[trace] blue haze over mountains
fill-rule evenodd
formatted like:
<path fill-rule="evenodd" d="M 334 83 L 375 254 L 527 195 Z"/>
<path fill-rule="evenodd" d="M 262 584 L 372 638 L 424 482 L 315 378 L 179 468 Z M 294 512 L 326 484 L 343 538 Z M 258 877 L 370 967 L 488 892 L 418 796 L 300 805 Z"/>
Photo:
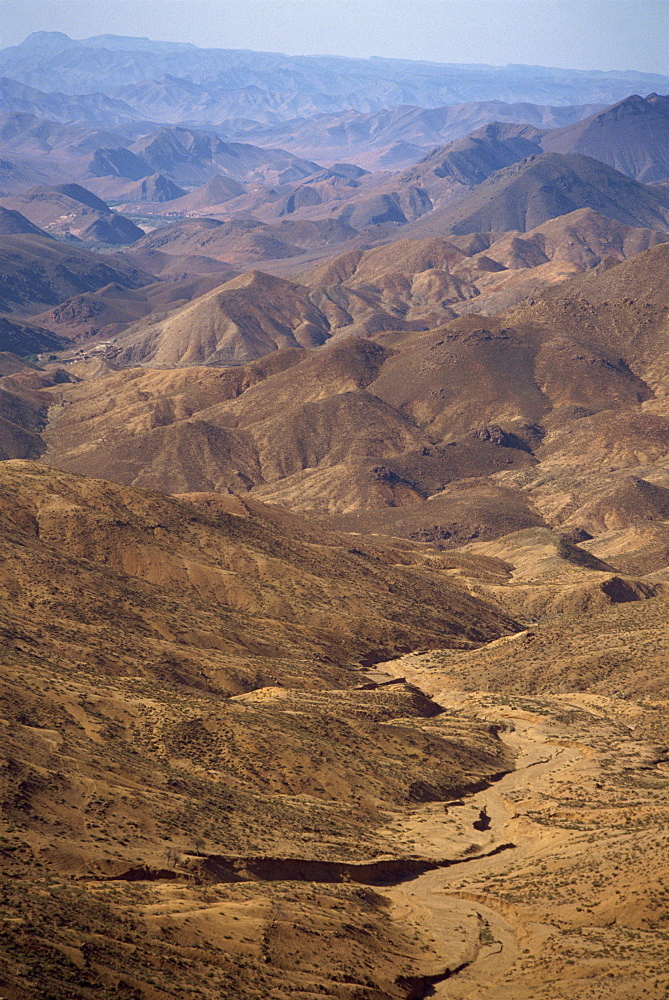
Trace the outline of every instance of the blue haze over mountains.
<path fill-rule="evenodd" d="M 578 192 L 562 199 L 566 211 L 594 205 L 588 191 L 612 184 L 617 194 L 600 204 L 615 204 L 614 217 L 655 225 L 655 207 L 659 202 L 663 219 L 665 192 L 638 192 L 616 174 L 604 182 L 600 160 L 637 182 L 657 184 L 669 177 L 669 97 L 669 77 L 633 72 L 577 71 L 537 66 L 452 65 L 380 58 L 360 59 L 198 48 L 193 45 L 105 35 L 77 42 L 61 32 L 35 32 L 18 45 L 0 50 L 0 123 L 0 191 L 7 210 L 24 212 L 30 202 L 10 200 L 33 185 L 76 183 L 117 204 L 176 202 L 170 213 L 189 214 L 195 205 L 180 202 L 188 190 L 224 178 L 229 187 L 199 196 L 196 214 L 229 201 L 224 213 L 270 223 L 273 218 L 334 219 L 360 232 L 376 225 L 400 226 L 453 203 L 493 174 L 529 157 L 553 154 L 555 170 L 573 168 L 558 157 L 575 154 L 595 159 L 578 165 Z M 642 200 L 652 215 L 619 206 L 630 198 Z M 342 175 L 336 164 L 343 160 L 355 164 L 360 173 Z M 520 169 L 525 199 L 532 166 Z M 38 226 L 56 224 L 43 213 L 29 220 Z M 525 217 L 517 207 L 499 219 Z M 38 190 L 30 203 L 35 214 L 42 197 Z M 382 172 L 400 171 L 387 183 Z M 64 192 L 51 192 L 61 206 Z"/>
<path fill-rule="evenodd" d="M 102 93 L 129 106 L 128 117 L 140 116 L 153 121 L 221 121 L 223 117 L 243 117 L 266 123 L 348 109 L 365 112 L 407 104 L 430 108 L 473 101 L 529 102 L 554 105 L 614 103 L 632 93 L 669 92 L 669 77 L 635 72 L 589 72 L 530 66 L 451 65 L 376 58 L 366 60 L 323 56 L 292 56 L 236 50 L 200 49 L 192 45 L 110 36 L 76 41 L 59 32 L 36 32 L 19 45 L 0 51 L 0 75 L 48 93 L 59 92 L 75 95 Z"/>

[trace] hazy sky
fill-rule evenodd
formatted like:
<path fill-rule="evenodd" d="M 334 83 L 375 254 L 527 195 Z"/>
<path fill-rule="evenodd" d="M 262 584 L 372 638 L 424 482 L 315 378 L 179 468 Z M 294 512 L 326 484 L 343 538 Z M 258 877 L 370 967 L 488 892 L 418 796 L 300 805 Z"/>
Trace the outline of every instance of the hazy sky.
<path fill-rule="evenodd" d="M 15 44 L 34 30 L 60 30 L 77 39 L 104 33 L 146 36 L 154 39 L 192 42 L 201 46 L 279 51 L 294 54 L 336 54 L 365 57 L 372 55 L 448 62 L 523 63 L 590 69 L 630 69 L 669 73 L 669 0 L 0 0 L 0 37 L 3 45 Z"/>

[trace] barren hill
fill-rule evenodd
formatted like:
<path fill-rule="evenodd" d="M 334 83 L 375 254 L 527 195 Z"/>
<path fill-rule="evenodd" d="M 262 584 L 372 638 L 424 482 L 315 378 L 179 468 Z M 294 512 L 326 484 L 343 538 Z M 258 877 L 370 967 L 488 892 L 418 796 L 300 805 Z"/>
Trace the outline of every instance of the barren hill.
<path fill-rule="evenodd" d="M 148 202 L 154 204 L 170 203 L 185 196 L 186 191 L 161 174 L 156 173 L 131 183 L 119 177 L 117 185 L 109 178 L 101 179 L 100 187 L 102 187 L 107 197 L 113 196 L 115 200 L 130 203 L 141 202 Z M 89 187 L 94 186 L 89 183 Z"/>
<path fill-rule="evenodd" d="M 399 183 L 416 184 L 427 189 L 435 203 L 447 196 L 464 192 L 480 183 L 494 173 L 519 161 L 541 153 L 541 131 L 524 124 L 502 124 L 494 122 L 446 146 L 437 149 L 400 174 Z"/>
<path fill-rule="evenodd" d="M 657 228 L 666 228 L 666 200 L 660 188 L 635 186 L 629 177 L 606 166 L 597 158 L 543 151 L 552 132 L 521 124 L 492 123 L 466 137 L 432 151 L 413 166 L 395 175 L 375 174 L 364 178 L 364 182 L 347 191 L 337 190 L 335 201 L 310 182 L 279 202 L 300 217 L 314 217 L 327 211 L 360 231 L 386 226 L 386 240 L 393 237 L 392 228 L 412 237 L 492 231 L 496 233 L 532 228 L 549 219 L 586 207 L 628 225 Z M 261 209 L 256 203 L 249 203 L 250 210 Z"/>
<path fill-rule="evenodd" d="M 660 385 L 664 384 L 665 332 L 668 301 L 667 278 L 669 271 L 669 245 L 663 243 L 601 272 L 581 275 L 562 289 L 558 286 L 547 291 L 533 304 L 519 305 L 518 314 L 524 317 L 540 318 L 541 322 L 551 323 L 559 316 L 562 329 L 572 332 L 579 328 L 586 331 L 588 337 L 626 353 L 636 370 Z"/>
<path fill-rule="evenodd" d="M 238 267 L 254 267 L 258 262 L 279 259 L 306 257 L 309 251 L 321 251 L 327 255 L 327 249 L 345 243 L 357 236 L 357 231 L 343 221 L 332 219 L 295 221 L 288 219 L 267 225 L 252 217 L 234 216 L 226 221 L 206 217 L 188 218 L 165 226 L 141 238 L 132 248 L 132 254 L 142 255 L 149 251 L 159 250 L 174 257 L 202 256 Z"/>
<path fill-rule="evenodd" d="M 354 110 L 349 110 L 262 126 L 253 121 L 237 123 L 237 134 L 243 134 L 250 142 L 277 145 L 321 162 L 329 162 L 334 157 L 348 159 L 370 169 L 401 169 L 414 163 L 437 147 L 456 141 L 494 122 L 525 123 L 541 129 L 553 129 L 574 124 L 603 109 L 586 105 L 568 106 L 546 106 L 527 102 L 509 103 L 499 100 L 481 100 L 435 108 L 418 107 L 404 104 L 367 113 Z M 222 125 L 232 135 L 235 131 L 235 124 Z"/>
<path fill-rule="evenodd" d="M 18 211 L 14 211 L 0 206 L 0 236 L 10 236 L 22 234 L 29 234 L 48 237 L 48 233 L 36 226 Z"/>
<path fill-rule="evenodd" d="M 18 176 L 6 179 L 11 182 L 11 190 L 19 192 L 36 185 L 48 185 L 83 180 L 97 149 L 109 150 L 122 149 L 146 132 L 147 124 L 138 122 L 109 126 L 98 120 L 94 124 L 72 121 L 64 123 L 39 115 L 6 111 L 0 114 L 0 136 L 3 146 L 3 153 L 15 166 Z M 147 175 L 152 171 L 145 168 L 134 179 Z"/>
<path fill-rule="evenodd" d="M 5 814 L 3 903 L 13 922 L 0 975 L 4 991 L 63 996 L 117 988 L 232 995 L 257 1000 L 271 992 L 280 1000 L 315 986 L 342 1000 L 360 983 L 388 1000 L 406 1000 L 448 979 L 499 988 L 513 962 L 515 996 L 530 1000 L 541 981 L 564 970 L 564 938 L 576 943 L 569 968 L 598 1000 L 607 994 L 589 974 L 606 948 L 605 968 L 622 984 L 621 996 L 662 976 L 666 947 L 657 917 L 665 918 L 662 807 L 665 794 L 662 716 L 667 688 L 661 646 L 666 630 L 666 599 L 653 597 L 582 617 L 556 616 L 524 630 L 465 589 L 517 592 L 530 565 L 521 545 L 551 547 L 546 528 L 521 532 L 516 568 L 492 552 L 509 551 L 512 538 L 448 555 L 423 544 L 336 534 L 238 495 L 202 494 L 174 498 L 64 474 L 28 462 L 0 465 L 3 571 L 0 575 L 0 627 L 4 634 L 3 751 L 9 762 L 2 789 Z M 566 541 L 547 560 L 600 579 L 611 590 L 630 586 Z M 560 934 L 543 924 L 555 911 L 555 878 L 570 886 L 559 906 Z M 636 825 L 630 837 L 629 788 L 634 787 Z M 502 936 L 511 955 L 491 964 Z M 417 642 L 441 648 L 416 656 Z M 406 653 L 373 669 L 374 660 Z"/>
<path fill-rule="evenodd" d="M 298 157 L 281 149 L 265 149 L 244 143 L 225 143 L 215 135 L 188 129 L 164 127 L 158 131 L 141 138 L 129 147 L 129 151 L 147 164 L 150 173 L 157 172 L 164 173 L 178 184 L 201 184 L 220 173 L 238 180 L 245 179 L 276 181 L 295 180 L 308 175 L 318 168 L 318 164 Z"/>
<path fill-rule="evenodd" d="M 639 518 L 631 521 L 618 483 L 631 475 L 661 489 L 668 485 L 662 463 L 667 453 L 665 275 L 669 250 L 664 243 L 626 261 L 564 282 L 535 302 L 499 318 L 464 316 L 428 333 L 397 330 L 362 339 L 337 335 L 324 348 L 299 347 L 299 330 L 331 334 L 325 307 L 319 312 L 304 286 L 257 274 L 242 276 L 205 295 L 155 327 L 156 339 L 145 338 L 142 349 L 166 366 L 187 358 L 183 350 L 246 350 L 260 338 L 263 352 L 281 339 L 285 348 L 234 368 L 131 369 L 55 390 L 65 405 L 53 408 L 45 433 L 47 463 L 168 491 L 241 489 L 296 510 L 343 517 L 336 524 L 358 532 L 383 532 L 435 543 L 449 549 L 477 538 L 492 538 L 533 527 L 591 531 L 595 523 L 621 526 L 584 543 L 603 564 L 631 575 L 661 567 L 667 541 L 659 508 L 651 517 L 640 499 Z M 342 277 L 351 283 L 350 292 L 367 294 L 377 268 L 388 267 L 388 247 L 333 264 L 331 304 Z M 414 267 L 460 257 L 451 245 L 435 241 L 395 247 Z M 258 309 L 249 328 L 249 291 L 258 296 Z M 128 352 L 141 342 L 126 332 Z M 595 513 L 601 500 L 606 519 Z M 197 339 L 207 329 L 211 340 Z"/>
<path fill-rule="evenodd" d="M 28 315 L 43 311 L 45 307 L 53 306 L 78 293 L 97 289 L 111 282 L 117 282 L 131 288 L 136 288 L 155 280 L 154 276 L 119 256 L 112 258 L 67 243 L 29 234 L 14 236 L 3 236 L 0 240 L 0 259 L 2 263 L 2 282 L 0 288 L 0 306 L 3 312 Z"/>
<path fill-rule="evenodd" d="M 151 611 L 142 596 L 155 587 L 191 603 L 194 616 L 198 601 L 213 602 L 208 615 L 215 614 L 218 601 L 225 607 L 214 646 L 201 634 L 202 649 L 244 653 L 249 657 L 269 655 L 303 658 L 310 644 L 325 656 L 325 672 L 339 670 L 372 652 L 377 633 L 379 645 L 426 642 L 430 630 L 459 642 L 475 642 L 506 629 L 512 624 L 426 570 L 415 570 L 415 587 L 426 588 L 422 598 L 415 593 L 413 610 L 408 604 L 401 613 L 388 589 L 389 573 L 412 573 L 411 569 L 392 569 L 379 558 L 376 585 L 369 574 L 370 562 L 345 550 L 348 539 L 306 527 L 299 519 L 252 501 L 222 496 L 180 501 L 85 478 L 74 477 L 28 463 L 9 462 L 1 465 L 8 547 L 15 543 L 15 532 L 32 537 L 33 554 L 18 576 L 27 596 L 40 582 L 30 574 L 45 560 L 55 558 L 74 569 L 73 559 L 86 561 L 99 589 L 106 574 L 121 576 L 138 622 Z M 292 613 L 285 603 L 281 610 L 282 628 L 272 611 L 278 581 L 284 586 L 291 575 L 294 581 L 282 598 L 294 604 Z M 213 683 L 223 691 L 244 688 L 243 673 L 223 671 Z M 73 610 L 74 591 L 69 591 L 66 575 L 61 597 L 44 592 L 41 601 L 44 612 L 53 601 Z M 368 616 L 367 638 L 361 636 L 357 622 L 362 614 L 370 615 L 370 596 L 376 590 L 379 612 L 377 624 Z M 91 611 L 99 626 L 114 605 Z M 327 625 L 328 612 L 338 624 L 334 630 Z M 350 629 L 341 629 L 346 616 L 351 615 Z M 445 609 L 449 599 L 454 606 L 451 615 Z M 435 609 L 426 616 L 426 603 Z M 311 580 L 303 575 L 310 565 Z M 156 519 L 163 525 L 156 535 Z M 314 601 L 313 613 L 306 608 Z"/>
<path fill-rule="evenodd" d="M 179 279 L 157 281 L 139 288 L 132 288 L 114 281 L 94 291 L 74 296 L 45 312 L 33 317 L 32 322 L 74 342 L 83 342 L 111 337 L 145 317 L 158 317 L 191 303 L 224 282 L 229 275 L 222 273 Z"/>
<path fill-rule="evenodd" d="M 305 288 L 254 270 L 235 278 L 184 307 L 176 314 L 137 332 L 129 331 L 118 347 L 119 359 L 125 362 L 152 362 L 159 366 L 202 364 L 240 363 L 261 356 L 279 348 L 315 346 L 324 342 L 329 334 L 328 320 L 310 300 Z"/>
<path fill-rule="evenodd" d="M 44 447 L 40 434 L 47 422 L 49 402 L 56 401 L 49 396 L 49 388 L 69 381 L 70 377 L 62 368 L 47 372 L 18 355 L 3 351 L 0 356 L 0 462 L 17 457 L 36 459 L 43 453 Z M 48 330 L 25 331 L 23 341 L 21 337 L 22 329 L 18 327 L 12 330 L 11 344 L 24 353 L 34 353 L 40 350 L 56 350 L 62 345 L 54 336 L 50 344 Z M 0 345 L 8 340 L 8 331 L 0 325 Z M 33 340 L 27 339 L 32 334 Z"/>
<path fill-rule="evenodd" d="M 641 185 L 591 157 L 546 153 L 515 164 L 490 176 L 458 202 L 436 210 L 407 229 L 406 235 L 416 237 L 449 233 L 461 234 L 492 231 L 500 234 L 509 230 L 527 231 L 552 218 L 586 207 L 630 226 L 666 229 L 669 216 L 669 201 L 664 194 L 648 186 Z"/>
<path fill-rule="evenodd" d="M 583 208 L 548 221 L 521 236 L 515 232 L 509 232 L 493 243 L 485 251 L 486 255 L 502 263 L 508 268 L 534 268 L 555 259 L 572 263 L 585 270 L 598 265 L 603 261 L 618 262 L 640 253 L 661 242 L 667 242 L 667 233 L 646 228 L 630 227 L 609 218 L 589 208 Z"/>
<path fill-rule="evenodd" d="M 564 153 L 577 153 L 595 158 L 642 182 L 655 182 L 665 180 L 669 175 L 669 160 L 667 156 L 667 139 L 669 135 L 669 97 L 652 94 L 644 99 L 636 94 L 577 123 L 550 131 L 542 139 L 543 150 Z"/>
<path fill-rule="evenodd" d="M 444 239 L 399 240 L 367 250 L 352 249 L 298 275 L 300 281 L 275 285 L 283 290 L 273 304 L 274 321 L 287 330 L 295 329 L 295 296 L 308 299 L 322 315 L 317 324 L 321 338 L 353 334 L 372 335 L 384 330 L 425 331 L 466 312 L 492 314 L 578 272 L 626 258 L 664 240 L 668 234 L 626 226 L 586 208 L 548 222 L 526 234 L 510 233 L 495 241 L 491 235 L 475 235 L 466 251 Z M 153 361 L 161 343 L 179 327 L 179 349 L 164 347 L 169 357 L 219 364 L 243 360 L 275 349 L 276 339 L 258 339 L 254 315 L 264 302 L 264 286 L 247 280 L 236 299 L 237 347 L 222 347 L 223 354 L 188 346 L 189 328 L 197 341 L 198 309 L 185 308 L 189 293 L 193 299 L 236 274 L 229 264 L 201 254 L 184 252 L 190 249 L 243 257 L 249 254 L 248 237 L 275 232 L 320 247 L 331 238 L 335 247 L 347 231 L 338 223 L 281 222 L 281 229 L 251 223 L 221 224 L 217 220 L 195 219 L 173 224 L 146 237 L 132 249 L 133 259 L 169 279 L 141 295 L 124 293 L 117 281 L 85 297 L 76 296 L 35 320 L 52 331 L 75 339 L 113 338 L 107 357 L 116 364 Z M 225 309 L 214 321 L 222 331 L 227 321 Z M 182 316 L 167 316 L 169 310 L 184 306 Z M 299 256 L 292 270 L 299 271 Z M 122 338 L 115 337 L 133 325 Z M 215 308 L 206 324 L 214 320 Z"/>
<path fill-rule="evenodd" d="M 0 351 L 6 352 L 24 357 L 35 356 L 45 352 L 59 351 L 69 346 L 68 340 L 60 336 L 49 329 L 33 322 L 0 315 Z M 20 452 L 8 457 L 27 457 Z"/>
<path fill-rule="evenodd" d="M 75 237 L 80 240 L 117 245 L 132 243 L 144 235 L 142 230 L 127 218 L 112 211 L 107 204 L 87 190 L 76 184 L 65 184 L 48 187 L 38 186 L 22 194 L 4 199 L 4 207 L 22 212 L 33 222 L 51 234 Z"/>
<path fill-rule="evenodd" d="M 473 234 L 469 250 L 483 249 L 462 261 L 454 272 L 459 278 L 472 280 L 479 294 L 476 298 L 453 307 L 460 313 L 467 312 L 494 314 L 510 307 L 526 298 L 539 296 L 546 286 L 556 285 L 580 272 L 608 267 L 668 240 L 669 232 L 628 226 L 585 208 L 550 220 L 525 233 L 509 232 L 497 239 L 491 234 Z M 459 243 L 465 242 L 463 237 L 453 237 Z M 490 267 L 490 261 L 497 263 L 499 269 Z"/>
<path fill-rule="evenodd" d="M 203 186 L 189 194 L 184 193 L 171 208 L 174 211 L 183 211 L 188 212 L 201 209 L 210 210 L 212 206 L 219 205 L 244 193 L 244 187 L 233 178 L 220 174 L 216 174 Z"/>

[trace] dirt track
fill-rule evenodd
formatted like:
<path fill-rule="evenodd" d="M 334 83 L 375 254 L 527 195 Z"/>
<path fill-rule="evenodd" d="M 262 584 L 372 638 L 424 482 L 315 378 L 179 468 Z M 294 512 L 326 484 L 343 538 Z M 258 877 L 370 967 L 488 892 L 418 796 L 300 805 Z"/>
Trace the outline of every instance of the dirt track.
<path fill-rule="evenodd" d="M 641 717 L 642 708 L 579 695 L 536 699 L 502 699 L 486 694 L 439 691 L 439 671 L 407 670 L 407 660 L 396 665 L 413 681 L 424 686 L 447 711 L 465 708 L 506 727 L 500 735 L 516 755 L 517 769 L 483 791 L 450 806 L 431 804 L 412 817 L 416 847 L 445 854 L 461 847 L 469 835 L 481 854 L 501 843 L 513 843 L 514 848 L 492 856 L 472 858 L 471 863 L 431 871 L 384 891 L 394 904 L 396 917 L 423 929 L 440 959 L 431 972 L 444 978 L 422 995 L 453 1000 L 501 1000 L 614 997 L 626 1000 L 643 996 L 664 996 L 669 949 L 666 909 L 651 903 L 653 882 L 666 886 L 666 855 L 656 850 L 667 839 L 656 800 L 668 801 L 663 761 L 653 761 L 652 749 L 635 736 L 635 725 L 621 724 L 621 716 Z M 633 801 L 642 814 L 621 814 L 621 807 Z"/>

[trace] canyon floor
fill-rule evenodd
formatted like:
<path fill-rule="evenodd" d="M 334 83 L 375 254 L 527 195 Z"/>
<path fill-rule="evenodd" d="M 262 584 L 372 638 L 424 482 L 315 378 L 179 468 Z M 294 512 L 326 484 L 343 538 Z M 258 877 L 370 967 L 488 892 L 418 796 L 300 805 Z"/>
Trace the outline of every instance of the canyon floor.
<path fill-rule="evenodd" d="M 46 868 L 19 884 L 10 876 L 3 880 L 3 903 L 18 906 L 2 937 L 31 943 L 28 953 L 5 952 L 17 972 L 31 969 L 41 992 L 33 992 L 5 977 L 2 996 L 15 1000 L 28 996 L 273 997 L 429 997 L 463 1000 L 530 1000 L 663 998 L 669 993 L 669 871 L 668 856 L 669 776 L 667 749 L 659 754 L 656 740 L 666 705 L 583 694 L 524 697 L 452 690 L 442 670 L 422 667 L 419 656 L 384 664 L 385 673 L 419 679 L 446 711 L 435 719 L 466 717 L 495 727 L 515 759 L 515 768 L 471 794 L 396 811 L 377 835 L 386 850 L 375 863 L 345 858 L 322 862 L 280 854 L 255 858 L 205 855 L 202 844 L 188 852 L 165 850 L 163 864 L 111 865 L 93 875 L 64 852 L 51 852 Z M 5 858 L 29 848 L 16 833 L 3 839 Z M 71 993 L 61 980 L 66 967 Z"/>
<path fill-rule="evenodd" d="M 59 623 L 61 674 L 41 671 L 27 630 L 13 634 L 13 690 L 3 700 L 6 734 L 4 799 L 8 821 L 0 846 L 3 861 L 2 996 L 10 1000 L 41 998 L 295 998 L 456 998 L 460 1000 L 635 1000 L 669 996 L 669 749 L 666 742 L 667 676 L 654 668 L 652 695 L 642 669 L 666 650 L 667 602 L 661 597 L 614 606 L 579 620 L 566 613 L 479 645 L 411 653 L 349 674 L 315 678 L 300 690 L 294 679 L 221 698 L 214 689 L 193 688 L 193 677 L 156 681 L 123 672 L 121 647 L 115 668 L 73 662 L 66 610 Z M 589 656 L 618 656 L 617 695 L 593 692 L 582 679 Z M 10 462 L 12 476 L 33 468 L 53 488 L 83 489 L 89 502 L 96 484 Z M 550 669 L 575 659 L 574 644 L 582 661 L 571 665 L 579 689 L 556 692 Z M 37 512 L 53 545 L 55 504 Z M 537 678 L 534 645 L 546 670 Z"/>
<path fill-rule="evenodd" d="M 447 691 L 437 696 L 452 710 L 467 711 L 505 727 L 502 738 L 517 753 L 516 770 L 484 790 L 447 807 L 431 806 L 407 824 L 426 852 L 443 852 L 446 844 L 455 846 L 477 821 L 487 829 L 474 834 L 478 850 L 499 848 L 498 853 L 455 866 L 430 872 L 389 890 L 397 916 L 428 932 L 432 946 L 446 959 L 445 969 L 437 969 L 433 996 L 444 998 L 511 999 L 664 997 L 669 989 L 666 964 L 669 938 L 666 850 L 669 767 L 635 731 L 645 715 L 660 711 L 601 697 L 571 695 L 537 699 Z M 437 674 L 429 686 L 441 682 Z"/>

